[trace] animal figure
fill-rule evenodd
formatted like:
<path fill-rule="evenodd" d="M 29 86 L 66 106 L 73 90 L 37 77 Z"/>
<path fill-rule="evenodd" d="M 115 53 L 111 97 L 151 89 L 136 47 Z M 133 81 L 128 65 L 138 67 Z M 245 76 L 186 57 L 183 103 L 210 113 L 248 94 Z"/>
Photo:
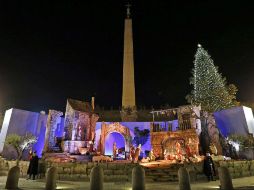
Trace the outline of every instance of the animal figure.
<path fill-rule="evenodd" d="M 141 159 L 141 163 L 148 163 L 150 160 L 148 156 L 147 158 L 143 158 Z"/>
<path fill-rule="evenodd" d="M 102 160 L 103 161 L 108 162 L 112 162 L 114 160 L 112 158 L 108 156 L 104 156 Z"/>
<path fill-rule="evenodd" d="M 93 162 L 100 162 L 102 160 L 102 156 L 101 155 L 99 156 L 93 156 L 92 159 Z"/>
<path fill-rule="evenodd" d="M 111 162 L 114 160 L 110 157 L 101 155 L 99 156 L 93 156 L 92 161 L 95 162 L 102 162 L 103 161 L 107 162 Z"/>

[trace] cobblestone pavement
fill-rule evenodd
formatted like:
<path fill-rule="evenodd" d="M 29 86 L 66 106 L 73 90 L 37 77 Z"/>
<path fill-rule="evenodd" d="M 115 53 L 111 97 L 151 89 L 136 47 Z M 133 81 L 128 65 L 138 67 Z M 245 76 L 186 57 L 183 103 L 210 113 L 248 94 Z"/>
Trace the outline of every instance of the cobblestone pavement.
<path fill-rule="evenodd" d="M 89 190 L 89 182 L 85 182 L 65 181 L 57 181 L 57 189 L 60 190 Z M 43 180 L 27 180 L 23 178 L 22 177 L 19 181 L 19 188 L 23 190 L 43 190 L 45 187 L 45 181 Z M 247 177 L 235 179 L 233 181 L 234 186 L 236 190 L 254 190 L 254 176 L 250 177 Z M 146 185 L 146 189 L 149 190 L 157 190 L 155 189 L 164 190 L 179 190 L 177 182 L 162 182 L 160 183 L 147 183 Z M 217 180 L 218 181 L 206 182 L 199 182 L 191 184 L 192 190 L 210 190 L 219 189 L 219 181 Z M 104 190 L 131 190 L 131 184 L 129 183 L 122 183 L 118 182 L 120 183 L 104 183 Z M 5 186 L 6 178 L 5 176 L 1 176 L 0 179 L 0 189 L 3 190 Z"/>

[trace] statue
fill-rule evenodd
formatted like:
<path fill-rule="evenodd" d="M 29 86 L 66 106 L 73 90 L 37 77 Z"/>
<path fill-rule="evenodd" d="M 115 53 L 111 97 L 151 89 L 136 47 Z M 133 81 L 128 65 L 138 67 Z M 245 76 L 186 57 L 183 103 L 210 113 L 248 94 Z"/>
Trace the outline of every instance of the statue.
<path fill-rule="evenodd" d="M 185 148 L 186 150 L 186 154 L 187 158 L 192 157 L 192 154 L 191 149 L 189 145 L 190 144 L 186 144 Z"/>
<path fill-rule="evenodd" d="M 140 157 L 141 149 L 141 144 L 138 144 L 140 145 L 136 148 L 135 153 L 134 160 L 135 164 L 138 160 L 139 155 Z"/>
<path fill-rule="evenodd" d="M 167 150 L 166 148 L 163 153 L 164 154 L 164 158 L 165 160 L 169 160 L 171 158 L 167 157 L 169 156 L 169 154 Z"/>
<path fill-rule="evenodd" d="M 126 5 L 127 9 L 127 18 L 130 18 L 131 12 L 130 14 L 130 9 L 131 5 L 129 4 Z"/>
<path fill-rule="evenodd" d="M 176 159 L 178 160 L 182 160 L 182 155 L 181 144 L 178 142 L 177 141 L 175 145 L 176 149 Z"/>
<path fill-rule="evenodd" d="M 78 130 L 77 135 L 77 140 L 81 140 L 82 134 L 82 129 L 81 125 L 78 125 L 77 130 Z"/>
<path fill-rule="evenodd" d="M 209 114 L 207 119 L 208 127 L 207 125 L 208 131 L 208 132 L 211 142 L 212 143 L 216 146 L 217 152 L 217 154 L 221 155 L 222 153 L 222 148 L 220 142 L 220 133 L 217 127 L 216 128 L 216 124 L 214 116 L 211 114 Z"/>
<path fill-rule="evenodd" d="M 73 141 L 77 140 L 77 125 L 75 124 L 73 125 L 72 134 L 72 140 L 75 140 Z"/>
<path fill-rule="evenodd" d="M 135 153 L 135 148 L 132 146 L 131 145 L 130 152 L 130 160 L 134 161 Z"/>
<path fill-rule="evenodd" d="M 153 152 L 153 149 L 151 149 L 151 151 L 149 153 L 149 161 L 155 161 L 156 157 Z"/>
<path fill-rule="evenodd" d="M 216 144 L 211 143 L 209 147 L 212 154 L 217 155 L 218 153 L 217 149 L 215 145 Z"/>
<path fill-rule="evenodd" d="M 201 105 L 197 106 L 193 106 L 192 108 L 192 112 L 193 111 L 191 115 L 192 127 L 194 127 L 196 130 L 197 135 L 199 136 L 201 133 L 201 122 L 200 117 Z"/>
<path fill-rule="evenodd" d="M 117 155 L 117 149 L 116 142 L 114 142 L 113 145 L 113 158 L 115 159 Z"/>

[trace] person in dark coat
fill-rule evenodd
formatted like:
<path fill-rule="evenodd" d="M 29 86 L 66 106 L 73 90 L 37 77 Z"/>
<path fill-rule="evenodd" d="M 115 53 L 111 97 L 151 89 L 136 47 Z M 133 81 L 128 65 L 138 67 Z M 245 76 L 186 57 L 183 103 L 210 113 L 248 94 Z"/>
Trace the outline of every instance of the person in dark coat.
<path fill-rule="evenodd" d="M 36 151 L 34 151 L 32 157 L 30 161 L 29 166 L 27 173 L 29 176 L 28 180 L 29 178 L 30 180 L 32 175 L 33 176 L 33 180 L 35 180 L 35 177 L 38 173 L 38 165 L 39 159 L 36 153 Z"/>
<path fill-rule="evenodd" d="M 213 180 L 214 182 L 214 178 L 213 178 L 215 175 L 215 169 L 213 161 L 210 155 L 210 153 L 206 153 L 206 156 L 204 160 L 204 172 L 207 177 L 208 181 Z"/>
<path fill-rule="evenodd" d="M 26 179 L 29 179 L 29 175 L 31 170 L 31 162 L 33 154 L 33 151 L 31 150 L 30 149 L 28 157 L 29 161 L 29 166 L 27 172 L 28 178 Z"/>

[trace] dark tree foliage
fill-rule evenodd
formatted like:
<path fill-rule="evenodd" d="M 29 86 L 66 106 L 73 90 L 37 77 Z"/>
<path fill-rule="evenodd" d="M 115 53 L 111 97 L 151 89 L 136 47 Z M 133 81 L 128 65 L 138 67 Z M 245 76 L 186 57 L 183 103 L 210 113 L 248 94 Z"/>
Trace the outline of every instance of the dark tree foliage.
<path fill-rule="evenodd" d="M 150 131 L 148 129 L 140 130 L 139 127 L 135 127 L 134 130 L 134 137 L 132 143 L 133 145 L 134 143 L 137 147 L 139 144 L 143 145 L 147 142 L 150 134 Z"/>

